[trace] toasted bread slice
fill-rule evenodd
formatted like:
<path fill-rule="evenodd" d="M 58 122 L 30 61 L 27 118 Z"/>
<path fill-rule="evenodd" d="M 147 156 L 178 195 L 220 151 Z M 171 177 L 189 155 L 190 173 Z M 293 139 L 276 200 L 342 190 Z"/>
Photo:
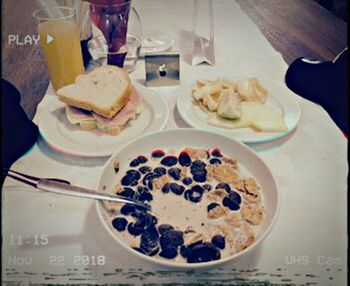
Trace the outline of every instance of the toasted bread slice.
<path fill-rule="evenodd" d="M 60 100 L 72 106 L 94 112 L 107 118 L 112 118 L 125 105 L 129 98 L 131 91 L 131 85 L 128 73 L 122 69 L 114 66 L 106 65 L 98 68 L 88 74 L 78 76 L 74 84 L 68 85 L 56 91 Z"/>

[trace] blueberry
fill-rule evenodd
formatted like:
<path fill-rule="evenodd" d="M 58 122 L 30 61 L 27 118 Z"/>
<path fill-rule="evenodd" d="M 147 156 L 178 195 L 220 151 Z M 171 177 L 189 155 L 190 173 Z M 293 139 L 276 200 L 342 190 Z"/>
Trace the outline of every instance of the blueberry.
<path fill-rule="evenodd" d="M 139 165 L 147 162 L 149 160 L 144 156 L 138 156 L 137 158 L 132 160 L 130 163 L 130 167 L 135 167 L 139 166 Z"/>
<path fill-rule="evenodd" d="M 192 243 L 187 246 L 191 248 L 191 249 L 196 246 L 202 244 L 203 241 L 202 240 L 198 240 L 198 241 Z"/>
<path fill-rule="evenodd" d="M 138 158 L 134 159 L 130 162 L 130 167 L 136 167 L 140 165 L 140 163 L 138 159 Z"/>
<path fill-rule="evenodd" d="M 204 173 L 199 175 L 195 174 L 197 175 L 193 175 L 193 179 L 194 181 L 202 183 L 206 181 L 206 172 Z"/>
<path fill-rule="evenodd" d="M 195 169 L 197 170 L 192 170 L 191 172 L 192 176 L 205 176 L 207 173 L 206 169 Z"/>
<path fill-rule="evenodd" d="M 154 172 L 158 174 L 162 175 L 166 174 L 166 169 L 162 167 L 158 167 L 154 169 Z"/>
<path fill-rule="evenodd" d="M 130 212 L 131 216 L 132 216 L 139 219 L 144 217 L 146 214 L 146 212 L 144 208 L 134 205 L 133 206 L 135 210 L 131 213 Z"/>
<path fill-rule="evenodd" d="M 215 189 L 222 189 L 226 190 L 226 192 L 230 193 L 231 189 L 232 188 L 228 185 L 230 184 L 224 183 L 219 183 L 216 187 Z"/>
<path fill-rule="evenodd" d="M 151 190 L 153 190 L 153 185 L 152 180 L 158 178 L 162 176 L 163 175 L 161 175 L 157 173 L 155 173 L 152 177 L 150 181 L 148 183 L 148 188 Z"/>
<path fill-rule="evenodd" d="M 182 182 L 186 185 L 190 185 L 193 181 L 190 177 L 185 177 L 187 178 L 184 178 Z"/>
<path fill-rule="evenodd" d="M 112 224 L 114 228 L 118 231 L 124 231 L 126 228 L 128 221 L 123 217 L 117 217 L 113 219 Z"/>
<path fill-rule="evenodd" d="M 201 176 L 206 175 L 207 172 L 205 168 L 201 169 L 191 169 L 191 172 L 192 176 Z"/>
<path fill-rule="evenodd" d="M 124 186 L 132 186 L 136 185 L 138 180 L 140 179 L 141 175 L 137 170 L 129 170 L 125 173 L 127 174 L 122 178 L 121 183 Z"/>
<path fill-rule="evenodd" d="M 160 245 L 163 249 L 164 248 L 168 246 L 173 246 L 177 247 L 183 244 L 184 242 L 183 236 L 183 232 L 178 230 L 170 229 L 162 234 L 160 237 Z"/>
<path fill-rule="evenodd" d="M 213 236 L 213 237 L 211 241 L 215 246 L 221 249 L 224 249 L 225 247 L 225 237 L 224 237 L 221 235 L 217 235 Z"/>
<path fill-rule="evenodd" d="M 207 207 L 207 212 L 208 212 L 218 206 L 220 205 L 217 203 L 210 203 Z"/>
<path fill-rule="evenodd" d="M 137 247 L 132 247 L 133 249 L 143 254 L 146 254 L 141 248 Z"/>
<path fill-rule="evenodd" d="M 240 194 L 235 191 L 230 191 L 229 195 L 228 197 L 232 200 L 236 202 L 237 204 L 241 204 L 242 200 Z"/>
<path fill-rule="evenodd" d="M 193 176 L 193 180 L 196 182 L 201 183 L 205 182 L 207 179 L 206 173 L 205 175 L 201 176 L 195 175 Z"/>
<path fill-rule="evenodd" d="M 165 155 L 164 151 L 160 150 L 154 150 L 151 155 L 152 157 L 156 158 L 160 158 L 164 156 Z"/>
<path fill-rule="evenodd" d="M 162 188 L 162 192 L 165 193 L 169 193 L 170 191 L 170 183 L 168 183 L 164 184 L 164 186 Z"/>
<path fill-rule="evenodd" d="M 189 257 L 188 256 L 191 252 L 191 248 L 185 245 L 181 245 L 180 250 L 180 254 L 185 258 Z"/>
<path fill-rule="evenodd" d="M 191 253 L 193 248 L 197 245 L 198 245 L 202 244 L 202 240 L 198 240 L 200 241 L 197 241 L 191 244 L 187 245 L 181 245 L 180 250 L 180 254 L 185 258 L 187 258 Z"/>
<path fill-rule="evenodd" d="M 137 220 L 135 221 L 139 221 L 143 219 L 145 219 L 143 218 L 147 215 L 152 215 L 150 214 L 143 208 L 135 205 L 136 209 L 131 215 L 133 217 Z M 148 204 L 146 203 L 145 203 L 146 205 Z"/>
<path fill-rule="evenodd" d="M 149 180 L 147 186 L 150 190 L 153 190 L 153 185 L 152 180 Z M 157 177 L 153 176 L 152 179 L 156 178 Z"/>
<path fill-rule="evenodd" d="M 186 200 L 190 200 L 190 196 L 192 192 L 193 191 L 189 189 L 184 192 L 184 197 Z"/>
<path fill-rule="evenodd" d="M 179 185 L 176 183 L 170 183 L 170 188 L 173 193 L 177 195 L 182 195 L 185 190 L 185 187 L 181 186 L 183 185 Z"/>
<path fill-rule="evenodd" d="M 172 168 L 168 170 L 168 175 L 174 179 L 175 180 L 179 180 L 180 178 L 181 173 L 181 169 L 177 168 Z"/>
<path fill-rule="evenodd" d="M 134 236 L 136 236 L 140 235 L 143 231 L 143 227 L 140 226 L 133 222 L 132 222 L 130 223 L 129 223 L 127 228 L 129 233 Z"/>
<path fill-rule="evenodd" d="M 168 224 L 162 224 L 158 226 L 158 230 L 161 235 L 163 235 L 167 232 L 174 229 L 174 227 L 172 225 Z"/>
<path fill-rule="evenodd" d="M 213 158 L 211 159 L 210 159 L 209 163 L 212 164 L 221 164 L 222 163 L 221 160 L 217 159 L 218 158 Z"/>
<path fill-rule="evenodd" d="M 144 174 L 148 173 L 152 171 L 152 168 L 148 166 L 143 166 L 139 168 L 139 171 L 143 174 Z"/>
<path fill-rule="evenodd" d="M 158 222 L 157 216 L 156 218 L 154 215 L 150 215 L 149 213 L 149 225 L 156 225 Z"/>
<path fill-rule="evenodd" d="M 194 185 L 191 189 L 194 191 L 199 193 L 203 193 L 204 191 L 203 187 L 202 187 L 199 185 Z"/>
<path fill-rule="evenodd" d="M 192 201 L 192 190 L 186 190 L 184 194 L 184 198 L 187 200 Z"/>
<path fill-rule="evenodd" d="M 146 229 L 149 225 L 149 218 L 145 216 L 139 219 L 134 223 L 134 227 L 137 228 L 141 228 L 142 230 Z"/>
<path fill-rule="evenodd" d="M 171 240 L 163 235 L 162 235 L 159 240 L 160 246 L 161 248 L 165 248 L 169 246 L 177 247 L 178 245 L 173 244 Z M 167 233 L 166 231 L 165 235 Z"/>
<path fill-rule="evenodd" d="M 149 202 L 153 200 L 153 196 L 152 194 L 148 192 L 143 192 L 145 193 L 140 194 L 138 198 L 138 200 L 144 202 L 144 201 L 148 201 Z"/>
<path fill-rule="evenodd" d="M 181 166 L 190 166 L 192 161 L 190 156 L 185 152 L 181 152 L 179 156 L 179 162 Z"/>
<path fill-rule="evenodd" d="M 193 162 L 190 169 L 191 173 L 193 176 L 193 180 L 197 182 L 205 182 L 206 180 L 206 178 L 207 172 L 205 168 L 206 164 L 203 162 L 199 160 L 197 160 Z"/>
<path fill-rule="evenodd" d="M 177 251 L 177 247 L 172 246 L 168 246 L 164 248 L 162 248 L 162 250 L 159 254 L 159 256 L 169 259 L 172 259 L 176 257 L 178 253 Z"/>
<path fill-rule="evenodd" d="M 178 161 L 177 157 L 173 156 L 167 156 L 163 158 L 160 163 L 165 166 L 170 167 L 176 165 Z"/>
<path fill-rule="evenodd" d="M 137 170 L 130 169 L 132 170 L 128 170 L 126 173 L 126 175 L 132 176 L 131 177 L 135 180 L 139 180 L 141 177 L 140 171 L 139 173 Z"/>
<path fill-rule="evenodd" d="M 146 186 L 151 190 L 153 190 L 153 185 L 152 180 L 156 178 L 159 178 L 161 175 L 157 173 L 149 173 L 145 175 L 142 181 L 142 183 Z"/>
<path fill-rule="evenodd" d="M 204 170 L 206 166 L 206 165 L 203 161 L 199 160 L 195 160 L 194 162 L 193 160 L 191 167 L 190 166 L 191 172 L 195 172 L 197 170 Z"/>
<path fill-rule="evenodd" d="M 141 236 L 141 245 L 143 242 L 144 246 L 146 244 L 153 247 L 157 245 L 159 240 L 160 236 L 158 231 L 154 225 L 151 225 L 151 226 L 145 229 Z"/>
<path fill-rule="evenodd" d="M 191 189 L 186 191 L 184 195 L 185 199 L 195 203 L 199 202 L 201 200 L 203 193 L 203 188 L 198 185 L 196 185 L 191 188 Z"/>
<path fill-rule="evenodd" d="M 187 262 L 190 263 L 198 263 L 207 262 L 220 259 L 220 252 L 219 250 L 214 244 L 206 242 L 204 242 L 200 244 L 193 247 L 191 252 L 190 253 L 187 258 Z"/>
<path fill-rule="evenodd" d="M 150 253 L 154 255 L 154 250 L 157 250 L 158 253 L 159 249 L 159 244 L 158 246 L 159 240 L 159 236 L 160 238 L 158 231 L 154 225 L 151 226 L 145 229 L 141 235 L 140 242 L 140 247 L 146 254 L 150 254 Z"/>
<path fill-rule="evenodd" d="M 135 211 L 132 213 L 130 214 L 134 217 L 140 220 L 141 219 L 147 214 L 145 210 L 141 208 L 137 207 L 139 206 L 133 206 L 135 207 Z"/>
<path fill-rule="evenodd" d="M 123 186 L 127 186 L 131 185 L 131 184 L 134 180 L 135 179 L 131 176 L 126 175 L 121 179 L 121 183 Z"/>
<path fill-rule="evenodd" d="M 132 188 L 124 187 L 124 190 L 121 192 L 116 195 L 118 195 L 128 198 L 132 199 L 135 198 L 136 198 L 136 194 L 134 190 Z"/>
<path fill-rule="evenodd" d="M 142 184 L 145 186 L 147 186 L 149 181 L 152 180 L 155 173 L 151 172 L 149 173 L 148 173 L 144 176 L 142 180 Z"/>
<path fill-rule="evenodd" d="M 222 154 L 219 148 L 215 148 L 211 151 L 211 155 L 215 157 L 222 157 Z"/>
<path fill-rule="evenodd" d="M 209 191 L 213 188 L 212 187 L 210 184 L 204 184 L 203 186 L 204 190 Z"/>
<path fill-rule="evenodd" d="M 133 214 L 136 210 L 135 206 L 131 204 L 128 204 L 128 203 L 124 205 L 120 210 L 120 212 L 124 215 L 128 215 Z"/>
<path fill-rule="evenodd" d="M 137 189 L 138 193 L 141 194 L 149 192 L 148 188 L 143 186 L 138 186 Z"/>
<path fill-rule="evenodd" d="M 149 251 L 145 253 L 145 254 L 149 256 L 153 256 L 155 255 L 159 252 L 160 248 L 159 246 L 158 246 L 154 248 L 149 250 Z"/>
<path fill-rule="evenodd" d="M 149 251 L 147 252 L 142 249 L 138 247 L 133 247 L 133 249 L 141 253 L 149 256 L 153 256 L 157 254 L 159 251 L 159 247 L 155 247 L 154 249 L 147 250 Z"/>
<path fill-rule="evenodd" d="M 240 209 L 240 205 L 235 201 L 229 198 L 230 197 L 225 197 L 223 200 L 223 205 L 227 207 L 231 210 L 236 211 L 234 210 L 238 210 Z"/>
<path fill-rule="evenodd" d="M 144 212 L 144 213 L 138 215 L 138 219 L 136 223 L 138 227 L 139 226 L 145 228 L 156 225 L 158 221 L 158 219 L 154 216 L 148 213 Z"/>
<path fill-rule="evenodd" d="M 140 183 L 136 180 L 135 180 L 131 182 L 130 186 L 136 186 Z"/>
<path fill-rule="evenodd" d="M 137 158 L 140 164 L 143 164 L 147 162 L 149 160 L 144 156 L 138 156 Z"/>

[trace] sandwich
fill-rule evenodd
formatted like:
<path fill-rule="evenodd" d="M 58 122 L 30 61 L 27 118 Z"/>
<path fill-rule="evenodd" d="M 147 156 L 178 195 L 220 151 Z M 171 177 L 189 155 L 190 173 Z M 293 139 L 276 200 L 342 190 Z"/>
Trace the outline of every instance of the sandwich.
<path fill-rule="evenodd" d="M 65 110 L 67 119 L 71 124 L 78 125 L 83 130 L 93 130 L 97 129 L 112 135 L 118 135 L 125 127 L 130 120 L 135 119 L 141 111 L 141 96 L 131 83 L 128 73 L 122 69 L 115 66 L 105 65 L 94 70 L 88 74 L 78 76 L 74 84 L 65 86 L 56 91 L 60 100 L 66 104 Z"/>

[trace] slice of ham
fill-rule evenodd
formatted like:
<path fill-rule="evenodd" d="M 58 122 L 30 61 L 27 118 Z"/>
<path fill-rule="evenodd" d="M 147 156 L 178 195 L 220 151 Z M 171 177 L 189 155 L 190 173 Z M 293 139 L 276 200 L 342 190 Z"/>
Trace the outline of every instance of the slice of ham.
<path fill-rule="evenodd" d="M 68 105 L 66 105 L 66 113 L 68 121 L 72 124 L 77 124 L 83 121 L 88 121 L 95 120 L 95 119 L 91 112 L 89 111 L 78 108 Z"/>
<path fill-rule="evenodd" d="M 127 122 L 131 119 L 135 117 L 139 111 L 140 106 L 142 101 L 140 93 L 132 86 L 132 88 L 129 100 L 121 110 L 111 119 L 106 118 L 99 115 L 95 113 L 91 113 L 97 121 L 97 125 L 99 129 L 106 130 L 107 130 L 112 127 L 117 127 L 121 128 L 126 125 Z"/>

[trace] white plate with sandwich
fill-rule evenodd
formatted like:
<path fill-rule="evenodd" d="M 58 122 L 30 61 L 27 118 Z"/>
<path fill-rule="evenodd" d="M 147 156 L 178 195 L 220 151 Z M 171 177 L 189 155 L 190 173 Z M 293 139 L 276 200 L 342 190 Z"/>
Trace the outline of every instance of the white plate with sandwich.
<path fill-rule="evenodd" d="M 39 122 L 39 130 L 45 141 L 53 148 L 61 152 L 79 156 L 94 157 L 102 157 L 109 156 L 125 143 L 147 133 L 162 130 L 166 125 L 169 115 L 169 109 L 167 104 L 159 94 L 140 85 L 131 83 L 128 74 L 123 70 L 113 66 L 102 66 L 85 75 L 78 76 L 74 84 L 63 87 L 57 91 L 57 96 L 50 103 L 50 108 L 46 108 L 40 115 Z"/>
<path fill-rule="evenodd" d="M 261 82 L 256 78 L 228 78 L 220 77 L 213 79 L 201 79 L 190 85 L 183 86 L 179 93 L 177 101 L 177 108 L 182 118 L 191 126 L 200 129 L 210 130 L 228 136 L 245 143 L 253 143 L 264 142 L 274 140 L 285 136 L 295 129 L 300 119 L 301 113 L 299 104 L 295 95 L 284 86 L 273 82 Z"/>

